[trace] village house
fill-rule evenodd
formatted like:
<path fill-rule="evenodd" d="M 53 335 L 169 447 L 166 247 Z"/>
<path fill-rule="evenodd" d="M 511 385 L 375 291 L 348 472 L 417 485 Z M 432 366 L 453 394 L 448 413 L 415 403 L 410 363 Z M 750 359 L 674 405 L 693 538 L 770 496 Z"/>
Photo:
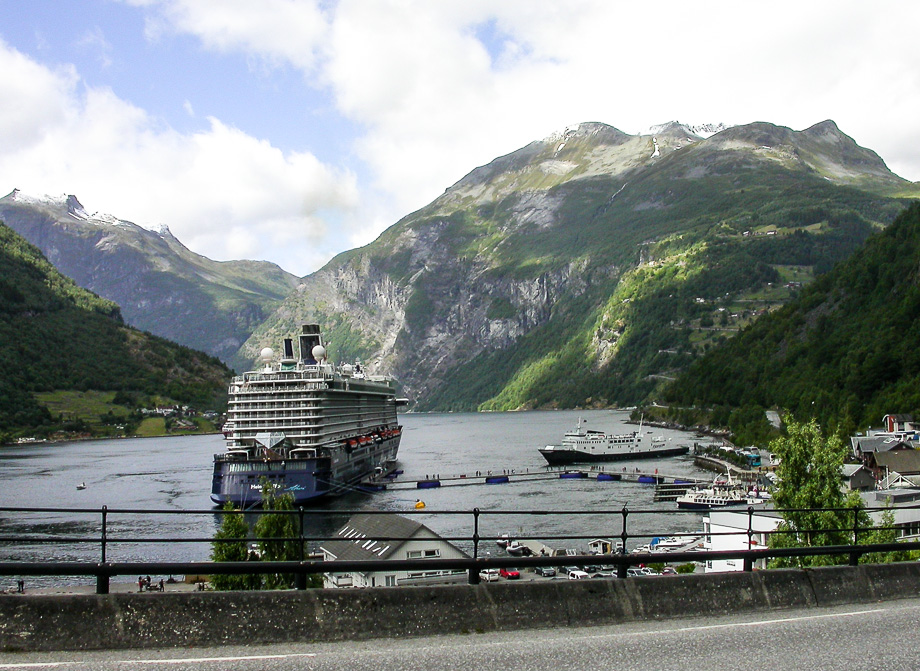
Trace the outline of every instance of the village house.
<path fill-rule="evenodd" d="M 913 415 L 907 414 L 888 414 L 883 417 L 882 421 L 885 428 L 883 429 L 888 433 L 913 433 L 920 430 L 920 426 L 914 423 Z"/>
<path fill-rule="evenodd" d="M 916 443 L 899 437 L 888 435 L 871 435 L 869 436 L 851 436 L 851 445 L 854 456 L 869 470 L 874 473 L 878 480 L 885 476 L 878 463 L 878 455 L 882 453 L 904 451 L 915 451 Z"/>
<path fill-rule="evenodd" d="M 327 541 L 320 547 L 324 561 L 435 559 L 465 558 L 469 556 L 419 522 L 394 514 L 389 515 L 360 514 L 354 516 L 336 534 L 336 540 Z M 328 573 L 324 575 L 324 587 L 331 588 L 395 587 L 401 585 L 439 584 L 463 582 L 467 579 L 466 571 L 446 570 L 385 570 L 358 572 Z"/>
<path fill-rule="evenodd" d="M 750 519 L 751 535 L 749 539 L 749 518 L 747 510 L 711 510 L 703 519 L 704 549 L 714 551 L 722 551 L 756 549 L 767 547 L 768 539 L 771 532 L 775 531 L 783 519 L 772 507 L 761 507 L 754 512 Z M 744 563 L 742 559 L 706 560 L 704 571 L 708 573 L 742 571 Z M 753 566 L 757 569 L 766 568 L 766 560 L 758 560 Z"/>
<path fill-rule="evenodd" d="M 875 455 L 875 459 L 882 488 L 908 487 L 912 488 L 920 486 L 920 450 L 914 449 L 894 450 L 886 452 L 881 452 Z"/>
<path fill-rule="evenodd" d="M 860 493 L 870 516 L 876 524 L 881 522 L 886 509 L 890 508 L 893 515 L 898 538 L 915 540 L 920 534 L 920 508 L 916 507 L 920 499 L 920 488 L 895 487 L 897 488 Z"/>
<path fill-rule="evenodd" d="M 855 491 L 866 491 L 876 489 L 877 481 L 874 475 L 871 471 L 861 464 L 843 464 L 841 467 L 841 476 L 845 489 Z"/>

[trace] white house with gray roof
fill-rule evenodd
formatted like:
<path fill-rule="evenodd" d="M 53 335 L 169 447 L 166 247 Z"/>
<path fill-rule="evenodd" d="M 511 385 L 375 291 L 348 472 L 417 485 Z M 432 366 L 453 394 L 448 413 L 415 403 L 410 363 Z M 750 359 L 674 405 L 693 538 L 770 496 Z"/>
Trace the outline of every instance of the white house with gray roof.
<path fill-rule="evenodd" d="M 468 555 L 440 537 L 424 525 L 411 519 L 394 514 L 360 514 L 354 516 L 337 532 L 335 540 L 326 541 L 320 546 L 324 561 L 389 560 L 466 558 Z M 454 583 L 466 580 L 466 572 L 446 570 L 379 570 L 371 572 L 328 573 L 324 575 L 324 587 L 333 588 L 393 587 L 403 585 Z"/>

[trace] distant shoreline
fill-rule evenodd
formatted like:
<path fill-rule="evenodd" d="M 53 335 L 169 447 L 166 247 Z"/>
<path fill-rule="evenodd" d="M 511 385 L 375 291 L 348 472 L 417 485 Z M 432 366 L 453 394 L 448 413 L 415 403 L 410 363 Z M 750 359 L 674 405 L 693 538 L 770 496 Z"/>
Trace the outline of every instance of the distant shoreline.
<path fill-rule="evenodd" d="M 75 442 L 81 442 L 97 440 L 123 440 L 132 439 L 165 438 L 197 436 L 215 435 L 219 435 L 223 432 L 219 431 L 175 433 L 168 433 L 153 435 L 102 436 L 85 436 L 71 437 L 59 439 L 42 439 L 20 442 L 6 443 L 0 444 L 0 447 L 17 447 L 41 445 L 46 444 L 48 445 Z"/>

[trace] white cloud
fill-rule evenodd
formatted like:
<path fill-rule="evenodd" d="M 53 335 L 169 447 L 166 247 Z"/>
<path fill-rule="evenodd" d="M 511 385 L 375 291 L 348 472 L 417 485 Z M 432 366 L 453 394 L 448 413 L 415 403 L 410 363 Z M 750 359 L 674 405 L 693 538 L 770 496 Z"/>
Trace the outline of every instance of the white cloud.
<path fill-rule="evenodd" d="M 150 37 L 165 42 L 177 34 L 192 35 L 214 53 L 242 55 L 250 65 L 288 66 L 301 70 L 303 87 L 321 87 L 333 100 L 317 102 L 324 111 L 280 109 L 276 113 L 317 120 L 339 114 L 331 126 L 355 132 L 343 145 L 362 161 L 360 174 L 322 163 L 306 151 L 291 151 L 238 131 L 217 112 L 194 132 L 179 133 L 108 90 L 85 86 L 73 68 L 49 69 L 0 44 L 3 98 L 16 104 L 0 104 L 0 179 L 26 190 L 30 180 L 49 191 L 67 191 L 114 214 L 146 224 L 167 223 L 176 235 L 195 250 L 216 258 L 272 258 L 291 270 L 306 273 L 349 245 L 364 244 L 403 215 L 428 203 L 471 169 L 573 123 L 601 120 L 632 134 L 673 118 L 687 123 L 768 121 L 800 130 L 830 117 L 859 143 L 877 151 L 897 174 L 920 180 L 920 61 L 912 33 L 920 21 L 920 3 L 776 0 L 769 7 L 725 1 L 688 4 L 673 1 L 627 2 L 612 0 L 438 0 L 122 0 L 143 9 Z M 184 122 L 199 119 L 188 101 Z M 315 132 L 327 132 L 319 120 Z"/>
<path fill-rule="evenodd" d="M 156 40 L 164 33 L 178 31 L 196 35 L 206 47 L 223 52 L 237 51 L 263 58 L 270 62 L 287 62 L 306 70 L 312 68 L 316 57 L 316 51 L 327 28 L 326 20 L 317 2 L 308 0 L 201 0 L 125 0 L 132 4 L 159 11 L 147 15 L 147 36 Z"/>
<path fill-rule="evenodd" d="M 97 60 L 102 68 L 109 68 L 112 64 L 112 46 L 106 39 L 101 28 L 97 26 L 92 29 L 86 31 L 76 44 L 79 49 L 91 52 L 95 54 Z"/>
<path fill-rule="evenodd" d="M 284 151 L 211 118 L 207 127 L 193 133 L 178 133 L 118 97 L 111 90 L 82 87 L 73 71 L 51 72 L 0 43 L 0 68 L 4 73 L 4 98 L 17 100 L 16 105 L 0 105 L 0 183 L 31 193 L 74 193 L 90 211 L 98 209 L 149 227 L 165 223 L 191 249 L 215 259 L 249 258 L 274 260 L 292 272 L 305 273 L 316 268 L 320 258 L 304 249 L 325 247 L 324 212 L 339 212 L 342 219 L 351 216 L 358 198 L 353 174 L 324 165 L 309 153 Z"/>
<path fill-rule="evenodd" d="M 920 107 L 919 67 L 911 32 L 920 18 L 920 6 L 897 4 L 897 12 L 855 1 L 773 2 L 769 9 L 722 0 L 688 5 L 673 0 L 642 3 L 606 0 L 529 0 L 434 2 L 427 0 L 342 0 L 326 5 L 276 0 L 253 11 L 248 4 L 183 0 L 141 0 L 161 12 L 156 15 L 173 29 L 196 35 L 210 48 L 287 62 L 318 78 L 330 89 L 340 112 L 365 130 L 354 141 L 354 150 L 369 168 L 378 206 L 383 208 L 362 227 L 368 234 L 380 232 L 370 221 L 391 221 L 425 204 L 472 169 L 562 127 L 584 121 L 603 121 L 632 134 L 671 118 L 690 123 L 768 121 L 800 130 L 831 117 L 860 143 L 891 157 L 890 166 L 909 178 L 920 179 L 920 154 L 901 139 L 916 137 L 920 124 L 914 111 Z"/>

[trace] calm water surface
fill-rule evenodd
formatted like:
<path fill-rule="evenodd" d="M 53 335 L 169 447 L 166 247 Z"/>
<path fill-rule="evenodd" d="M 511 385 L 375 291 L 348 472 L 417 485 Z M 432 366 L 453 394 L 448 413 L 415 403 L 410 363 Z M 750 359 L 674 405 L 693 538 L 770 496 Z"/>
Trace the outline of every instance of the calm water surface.
<path fill-rule="evenodd" d="M 608 536 L 621 533 L 621 510 L 674 510 L 675 503 L 652 503 L 654 487 L 635 483 L 558 479 L 519 481 L 496 485 L 467 484 L 422 490 L 398 482 L 437 475 L 444 479 L 463 474 L 545 472 L 545 462 L 536 449 L 555 442 L 583 416 L 589 428 L 622 433 L 639 428 L 625 423 L 629 413 L 618 411 L 549 411 L 541 412 L 466 414 L 403 414 L 404 433 L 399 455 L 404 474 L 384 492 L 343 496 L 321 505 L 322 514 L 310 515 L 306 533 L 318 536 L 334 533 L 354 510 L 385 510 L 410 514 L 444 537 L 473 535 L 472 515 L 447 515 L 443 512 L 481 510 L 480 535 L 495 536 L 505 533 L 542 539 L 566 534 Z M 140 514 L 108 514 L 108 534 L 111 541 L 107 549 L 108 561 L 168 560 L 187 561 L 207 560 L 211 548 L 207 542 L 219 524 L 209 497 L 213 454 L 225 450 L 222 435 L 94 441 L 0 448 L 0 506 L 82 508 L 90 513 L 0 513 L 0 537 L 64 535 L 74 542 L 52 546 L 37 542 L 13 543 L 0 539 L 0 551 L 5 559 L 27 560 L 52 555 L 61 560 L 99 561 L 100 542 L 78 542 L 99 537 L 102 507 L 147 511 Z M 630 516 L 630 534 L 659 534 L 700 529 L 700 515 L 648 515 Z M 696 468 L 689 458 L 625 462 L 630 470 L 706 478 L 712 475 Z M 680 444 L 693 444 L 692 434 L 644 426 L 643 430 Z M 586 548 L 587 540 L 548 540 L 553 546 Z M 202 541 L 178 544 L 154 542 L 167 537 Z M 493 542 L 482 542 L 480 554 L 496 550 Z M 558 512 L 550 515 L 515 515 L 520 511 Z M 194 516 L 171 515 L 168 511 L 202 511 Z M 418 497 L 427 505 L 419 515 L 414 508 Z M 606 469 L 622 471 L 623 463 Z M 469 552 L 472 544 L 457 542 Z"/>

